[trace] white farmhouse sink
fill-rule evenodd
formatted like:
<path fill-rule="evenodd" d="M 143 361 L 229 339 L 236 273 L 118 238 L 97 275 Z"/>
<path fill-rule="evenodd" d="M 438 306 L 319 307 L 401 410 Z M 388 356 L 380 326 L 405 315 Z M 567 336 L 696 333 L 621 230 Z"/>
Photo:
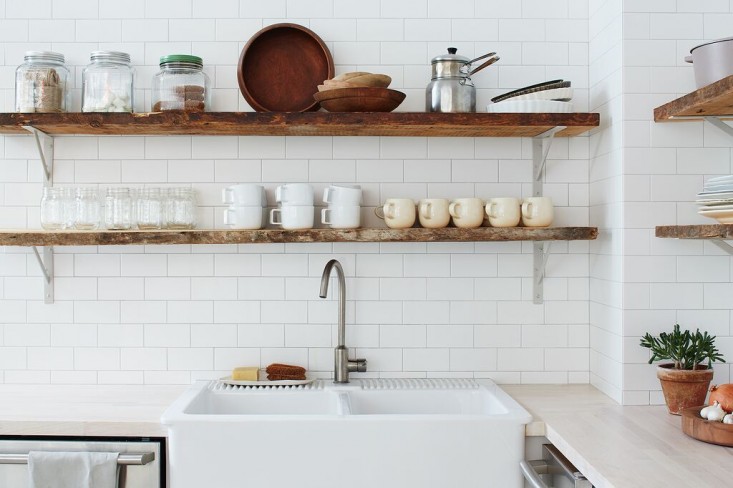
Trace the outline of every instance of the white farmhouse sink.
<path fill-rule="evenodd" d="M 522 487 L 519 465 L 524 456 L 524 426 L 532 417 L 504 392 L 489 381 L 455 380 L 382 379 L 377 380 L 353 380 L 349 385 L 336 385 L 327 381 L 319 381 L 308 386 L 275 388 L 232 387 L 215 382 L 197 382 L 169 407 L 161 420 L 169 428 L 169 462 L 172 488 L 190 488 L 208 486 L 219 488 L 249 487 L 266 488 L 318 487 L 381 488 Z"/>

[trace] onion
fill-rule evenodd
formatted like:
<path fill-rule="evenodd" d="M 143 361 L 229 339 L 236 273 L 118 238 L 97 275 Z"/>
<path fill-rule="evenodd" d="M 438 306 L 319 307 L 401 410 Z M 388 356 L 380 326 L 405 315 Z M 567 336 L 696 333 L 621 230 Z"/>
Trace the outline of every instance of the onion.
<path fill-rule="evenodd" d="M 719 385 L 713 385 L 710 389 L 710 394 L 709 401 L 711 405 L 716 401 L 720 403 L 721 407 L 728 413 L 733 412 L 733 384 L 723 384 Z"/>

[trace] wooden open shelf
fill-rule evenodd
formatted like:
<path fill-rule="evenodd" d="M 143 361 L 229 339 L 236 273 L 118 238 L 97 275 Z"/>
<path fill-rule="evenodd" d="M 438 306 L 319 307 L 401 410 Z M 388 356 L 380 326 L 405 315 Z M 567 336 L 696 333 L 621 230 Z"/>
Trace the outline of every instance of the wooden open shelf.
<path fill-rule="evenodd" d="M 28 134 L 23 126 L 33 127 L 49 135 L 219 135 L 242 136 L 248 135 L 271 136 L 412 136 L 475 137 L 533 137 L 559 126 L 565 127 L 557 136 L 575 136 L 599 126 L 599 113 L 510 113 L 504 114 L 472 113 L 348 113 L 309 112 L 305 113 L 209 112 L 168 112 L 151 113 L 0 113 L 0 134 Z"/>
<path fill-rule="evenodd" d="M 314 229 L 298 231 L 286 230 L 219 230 L 203 229 L 175 231 L 169 230 L 139 231 L 80 231 L 0 230 L 0 246 L 71 246 L 94 245 L 153 245 L 176 244 L 227 244 L 282 243 L 345 242 L 449 242 L 504 241 L 592 240 L 597 237 L 597 227 L 505 228 L 481 227 L 477 229 L 444 228 L 439 229 L 414 228 L 397 230 L 382 228 L 344 230 L 328 229 Z"/>
<path fill-rule="evenodd" d="M 655 230 L 656 237 L 661 238 L 698 239 L 733 239 L 733 224 L 708 224 L 706 225 L 681 225 L 657 226 Z"/>
<path fill-rule="evenodd" d="M 663 122 L 689 119 L 699 117 L 714 116 L 733 119 L 733 76 L 729 76 L 656 108 L 654 112 L 654 122 Z"/>

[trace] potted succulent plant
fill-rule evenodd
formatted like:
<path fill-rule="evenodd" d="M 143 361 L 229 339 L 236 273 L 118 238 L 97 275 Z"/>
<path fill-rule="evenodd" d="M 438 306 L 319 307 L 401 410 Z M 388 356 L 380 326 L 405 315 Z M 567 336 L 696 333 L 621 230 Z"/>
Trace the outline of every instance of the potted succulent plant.
<path fill-rule="evenodd" d="M 659 364 L 657 368 L 657 375 L 660 381 L 669 413 L 679 415 L 684 408 L 695 406 L 704 405 L 708 387 L 713 377 L 712 362 L 726 362 L 715 345 L 715 337 L 698 329 L 693 333 L 688 330 L 681 332 L 679 324 L 675 324 L 672 333 L 663 332 L 658 337 L 654 337 L 647 333 L 641 340 L 640 345 L 651 350 L 649 364 L 659 360 L 671 360 L 671 363 Z"/>

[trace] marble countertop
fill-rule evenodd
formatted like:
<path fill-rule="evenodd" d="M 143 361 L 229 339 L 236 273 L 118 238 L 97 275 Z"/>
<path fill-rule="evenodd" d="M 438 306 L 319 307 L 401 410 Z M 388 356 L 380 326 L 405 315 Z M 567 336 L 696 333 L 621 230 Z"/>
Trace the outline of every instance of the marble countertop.
<path fill-rule="evenodd" d="M 617 488 L 720 487 L 729 486 L 733 459 L 733 449 L 703 443 L 690 438 L 681 432 L 679 417 L 668 414 L 664 406 L 620 406 L 590 385 L 505 385 L 501 387 L 534 415 L 535 420 L 527 426 L 527 435 L 546 436 L 598 488 Z M 121 436 L 160 437 L 166 435 L 166 430 L 159 421 L 161 415 L 171 402 L 185 390 L 187 386 L 110 386 L 0 385 L 0 435 L 85 436 Z"/>

